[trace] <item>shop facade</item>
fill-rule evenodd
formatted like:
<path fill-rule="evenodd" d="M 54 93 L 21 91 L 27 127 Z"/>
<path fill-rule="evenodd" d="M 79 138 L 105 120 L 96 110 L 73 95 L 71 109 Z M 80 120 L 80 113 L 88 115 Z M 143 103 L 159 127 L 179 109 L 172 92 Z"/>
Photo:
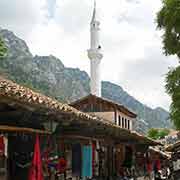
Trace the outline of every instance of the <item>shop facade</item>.
<path fill-rule="evenodd" d="M 171 158 L 169 162 L 169 165 L 171 172 L 173 178 L 179 180 L 180 178 L 180 143 L 179 141 L 175 143 L 166 147 L 166 151 L 171 152 Z"/>
<path fill-rule="evenodd" d="M 157 145 L 158 143 L 129 130 L 128 128 L 123 128 L 102 118 L 90 115 L 91 114 L 84 113 L 50 98 L 7 80 L 3 78 L 0 78 L 0 115 L 1 119 L 0 126 L 0 131 L 2 134 L 2 139 L 0 139 L 0 149 L 2 156 L 1 160 L 2 168 L 0 172 L 0 176 L 5 180 L 28 179 L 29 168 L 31 167 L 34 150 L 34 146 L 36 141 L 36 135 L 39 134 L 39 138 L 41 151 L 42 168 L 44 179 L 81 179 L 79 178 L 112 179 L 122 176 L 132 176 L 133 167 L 135 171 L 135 157 L 137 149 L 136 145 L 141 145 L 141 147 L 145 147 Z"/>

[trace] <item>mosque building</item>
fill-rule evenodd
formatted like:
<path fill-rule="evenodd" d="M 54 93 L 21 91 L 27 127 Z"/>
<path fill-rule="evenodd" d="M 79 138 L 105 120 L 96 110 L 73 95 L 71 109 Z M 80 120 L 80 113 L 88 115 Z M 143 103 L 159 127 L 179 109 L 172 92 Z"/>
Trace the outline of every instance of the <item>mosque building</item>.
<path fill-rule="evenodd" d="M 135 124 L 135 120 L 137 115 L 121 104 L 116 103 L 102 97 L 101 96 L 101 62 L 103 57 L 101 44 L 100 41 L 100 22 L 97 17 L 97 14 L 96 1 L 94 1 L 94 6 L 93 15 L 90 24 L 90 48 L 88 51 L 88 56 L 90 60 L 90 95 L 89 95 L 78 100 L 70 104 L 74 107 L 81 111 L 86 112 L 107 120 L 110 122 L 115 124 L 121 127 L 126 129 L 133 130 L 133 124 Z"/>

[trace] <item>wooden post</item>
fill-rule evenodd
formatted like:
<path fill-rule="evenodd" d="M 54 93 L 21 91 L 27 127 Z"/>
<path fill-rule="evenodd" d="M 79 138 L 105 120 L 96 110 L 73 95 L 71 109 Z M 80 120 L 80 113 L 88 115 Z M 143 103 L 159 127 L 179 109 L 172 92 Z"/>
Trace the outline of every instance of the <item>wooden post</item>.
<path fill-rule="evenodd" d="M 111 179 L 113 175 L 114 162 L 113 151 L 113 145 L 112 141 L 110 141 L 108 142 L 107 157 L 108 155 L 107 159 L 108 163 L 107 161 L 108 174 L 108 178 Z"/>

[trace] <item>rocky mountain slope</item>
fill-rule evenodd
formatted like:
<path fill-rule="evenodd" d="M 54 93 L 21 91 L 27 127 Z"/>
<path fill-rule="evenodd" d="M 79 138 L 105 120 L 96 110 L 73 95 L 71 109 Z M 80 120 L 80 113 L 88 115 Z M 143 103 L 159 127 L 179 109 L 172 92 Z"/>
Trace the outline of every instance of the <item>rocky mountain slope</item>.
<path fill-rule="evenodd" d="M 89 83 L 90 79 L 87 73 L 78 69 L 70 68 L 65 67 L 61 61 L 57 58 L 51 55 L 49 56 L 33 56 L 30 51 L 28 47 L 24 41 L 20 39 L 11 32 L 7 30 L 0 29 L 0 35 L 4 40 L 9 49 L 8 56 L 4 59 L 0 59 L 0 73 L 15 81 L 38 91 L 52 97 L 65 102 L 69 102 L 89 94 L 90 90 Z M 107 98 L 117 102 L 125 105 L 137 113 L 139 118 L 145 120 L 149 125 L 149 127 L 169 127 L 170 123 L 168 119 L 169 113 L 163 109 L 159 108 L 153 109 L 143 104 L 130 95 L 119 86 L 110 82 L 102 82 L 102 95 Z"/>

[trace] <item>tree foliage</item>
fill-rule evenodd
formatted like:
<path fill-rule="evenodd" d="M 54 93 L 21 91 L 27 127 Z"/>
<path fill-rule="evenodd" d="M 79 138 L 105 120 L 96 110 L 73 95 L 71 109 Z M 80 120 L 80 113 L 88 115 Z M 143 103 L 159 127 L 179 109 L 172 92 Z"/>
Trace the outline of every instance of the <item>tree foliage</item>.
<path fill-rule="evenodd" d="M 4 57 L 6 55 L 7 49 L 1 37 L 0 38 L 0 58 Z"/>
<path fill-rule="evenodd" d="M 166 89 L 167 91 L 170 95 L 172 99 L 172 101 L 170 109 L 171 115 L 170 113 L 171 119 L 172 119 L 174 124 L 177 129 L 180 129 L 180 66 L 177 67 L 172 69 L 168 72 L 168 73 L 166 77 Z"/>
<path fill-rule="evenodd" d="M 155 140 L 160 139 L 162 139 L 169 134 L 170 131 L 167 129 L 160 129 L 153 128 L 149 129 L 149 130 L 147 134 L 147 136 Z"/>
<path fill-rule="evenodd" d="M 180 59 L 180 0 L 163 0 L 163 6 L 157 15 L 157 22 L 158 28 L 163 30 L 163 43 L 164 53 L 167 55 L 177 55 Z"/>
<path fill-rule="evenodd" d="M 158 135 L 158 130 L 154 128 L 150 129 L 149 128 L 148 135 L 147 133 L 148 137 L 149 137 L 153 139 L 157 139 Z"/>
<path fill-rule="evenodd" d="M 160 30 L 163 30 L 163 37 L 162 35 L 163 43 L 163 48 L 165 55 L 176 55 L 180 60 L 180 0 L 163 0 L 163 5 L 160 11 L 158 12 L 157 17 L 157 25 Z M 177 67 L 172 69 L 167 73 L 166 80 L 166 89 L 168 93 L 171 97 L 172 99 L 172 103 L 170 109 L 170 113 L 171 119 L 177 129 L 180 129 L 180 66 Z"/>
<path fill-rule="evenodd" d="M 158 138 L 161 139 L 165 138 L 165 136 L 166 136 L 171 132 L 167 129 L 160 129 L 158 133 Z"/>

